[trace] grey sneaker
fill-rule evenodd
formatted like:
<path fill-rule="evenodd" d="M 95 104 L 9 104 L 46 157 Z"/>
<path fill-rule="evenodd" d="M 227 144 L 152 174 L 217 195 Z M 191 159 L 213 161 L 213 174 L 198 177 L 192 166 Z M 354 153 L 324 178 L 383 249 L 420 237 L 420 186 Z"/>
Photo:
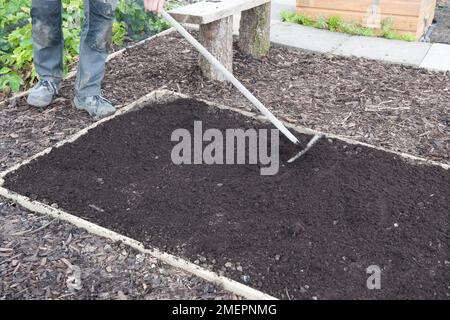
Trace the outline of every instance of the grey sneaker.
<path fill-rule="evenodd" d="M 39 108 L 43 108 L 51 104 L 53 100 L 58 94 L 59 89 L 59 85 L 58 85 L 51 81 L 40 80 L 31 90 L 28 96 L 27 101 L 28 104 Z"/>
<path fill-rule="evenodd" d="M 97 119 L 103 118 L 113 114 L 117 110 L 112 106 L 111 102 L 99 95 L 94 96 L 86 97 L 81 97 L 75 96 L 74 101 L 73 101 L 76 108 L 78 109 L 87 111 L 91 116 Z"/>

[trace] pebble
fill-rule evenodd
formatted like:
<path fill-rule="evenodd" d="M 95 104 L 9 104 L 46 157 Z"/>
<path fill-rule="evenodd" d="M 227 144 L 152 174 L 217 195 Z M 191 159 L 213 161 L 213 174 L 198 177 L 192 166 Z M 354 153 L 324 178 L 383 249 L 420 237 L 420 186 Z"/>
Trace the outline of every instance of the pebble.
<path fill-rule="evenodd" d="M 137 254 L 136 257 L 136 263 L 139 264 L 144 262 L 145 260 L 145 255 L 141 254 Z"/>
<path fill-rule="evenodd" d="M 232 268 L 233 264 L 230 262 L 226 262 L 225 265 L 226 268 Z"/>
<path fill-rule="evenodd" d="M 241 278 L 242 281 L 246 283 L 248 283 L 250 280 L 250 276 L 246 275 L 242 275 Z"/>
<path fill-rule="evenodd" d="M 243 270 L 242 266 L 237 266 L 236 269 L 237 271 L 242 272 Z"/>
<path fill-rule="evenodd" d="M 396 228 L 400 225 L 398 223 L 394 223 L 394 227 Z"/>
<path fill-rule="evenodd" d="M 118 295 L 118 299 L 121 300 L 128 300 L 128 297 L 122 292 L 124 291 L 119 290 L 117 294 Z"/>

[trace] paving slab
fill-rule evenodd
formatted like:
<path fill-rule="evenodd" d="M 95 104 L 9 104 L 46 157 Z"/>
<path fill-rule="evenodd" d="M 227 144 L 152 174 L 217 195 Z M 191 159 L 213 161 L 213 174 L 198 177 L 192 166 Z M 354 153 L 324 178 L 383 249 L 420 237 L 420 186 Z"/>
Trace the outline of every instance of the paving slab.
<path fill-rule="evenodd" d="M 450 71 L 450 45 L 442 44 L 432 44 L 430 49 L 419 67 L 440 71 Z"/>
<path fill-rule="evenodd" d="M 312 28 L 290 23 L 279 22 L 272 25 L 271 30 L 271 39 L 274 43 L 285 46 L 299 48 L 310 51 L 325 53 L 332 52 L 342 45 L 345 41 L 349 39 L 350 35 L 339 33 L 334 33 L 329 31 Z"/>
<path fill-rule="evenodd" d="M 362 57 L 372 59 L 385 61 L 394 63 L 398 63 L 416 66 L 420 65 L 428 52 L 430 48 L 431 44 L 427 43 L 413 42 L 409 42 L 379 38 L 358 36 L 351 36 L 336 49 L 333 53 L 338 55 Z"/>

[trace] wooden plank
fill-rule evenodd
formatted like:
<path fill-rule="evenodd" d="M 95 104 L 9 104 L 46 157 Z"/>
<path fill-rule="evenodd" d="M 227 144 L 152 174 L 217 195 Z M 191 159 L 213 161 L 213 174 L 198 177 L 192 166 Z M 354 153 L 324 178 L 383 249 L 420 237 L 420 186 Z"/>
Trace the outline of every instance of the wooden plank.
<path fill-rule="evenodd" d="M 215 1 L 204 1 L 174 9 L 169 12 L 173 17 L 173 18 L 182 23 L 201 24 L 207 24 L 221 19 L 230 16 L 262 5 L 271 1 L 272 0 L 219 0 Z"/>
<path fill-rule="evenodd" d="M 343 1 L 329 0 L 297 0 L 297 7 L 305 7 L 325 9 L 330 9 L 342 11 L 350 11 L 371 13 L 373 0 L 347 0 Z M 378 13 L 383 14 L 390 14 L 406 16 L 420 16 L 421 0 L 379 0 L 378 9 Z"/>

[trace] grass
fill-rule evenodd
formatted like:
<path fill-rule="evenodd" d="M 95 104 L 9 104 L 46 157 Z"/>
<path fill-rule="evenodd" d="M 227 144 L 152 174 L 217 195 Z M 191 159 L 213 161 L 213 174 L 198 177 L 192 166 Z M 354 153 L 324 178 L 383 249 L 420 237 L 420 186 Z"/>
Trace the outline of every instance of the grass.
<path fill-rule="evenodd" d="M 380 37 L 405 41 L 416 41 L 415 35 L 401 34 L 393 30 L 392 29 L 393 22 L 392 18 L 387 18 L 383 19 L 381 29 L 368 28 L 354 22 L 349 23 L 344 21 L 340 16 L 332 16 L 327 19 L 324 17 L 320 17 L 315 21 L 303 14 L 299 14 L 294 12 L 282 11 L 281 14 L 282 21 L 299 24 L 306 26 L 310 26 L 321 29 L 328 30 L 334 32 L 339 32 L 354 35 L 373 37 Z"/>

